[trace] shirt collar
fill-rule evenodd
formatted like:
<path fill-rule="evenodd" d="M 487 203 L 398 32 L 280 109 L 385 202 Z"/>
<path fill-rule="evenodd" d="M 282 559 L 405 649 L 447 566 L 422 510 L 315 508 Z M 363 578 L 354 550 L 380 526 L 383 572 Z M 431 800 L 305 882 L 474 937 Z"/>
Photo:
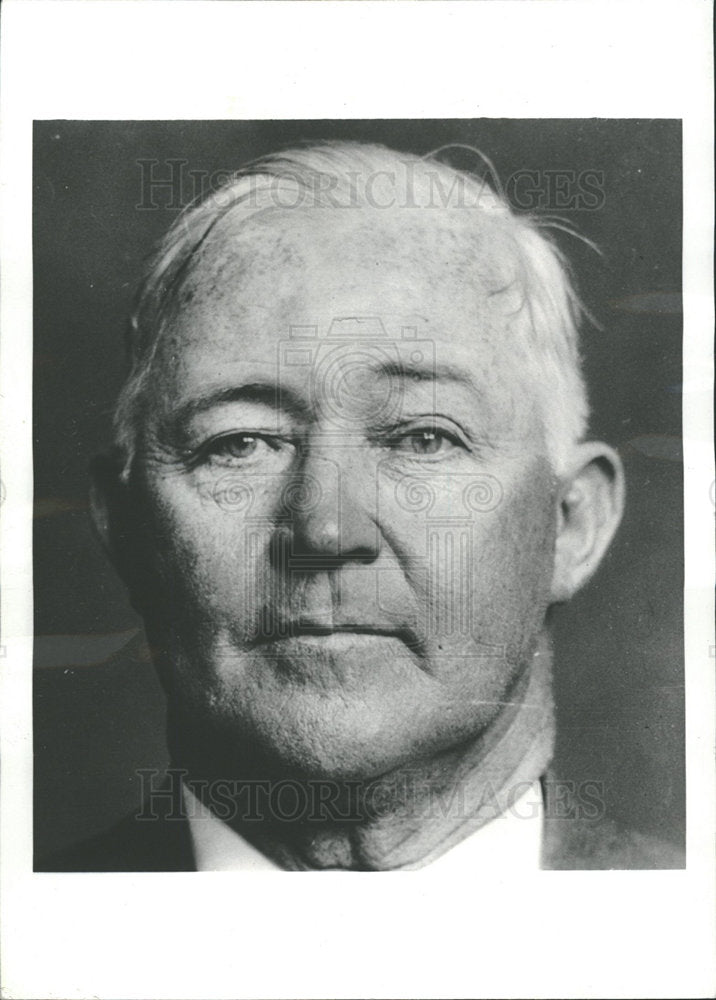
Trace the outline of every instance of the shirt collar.
<path fill-rule="evenodd" d="M 505 811 L 442 853 L 438 851 L 424 862 L 401 869 L 428 872 L 449 873 L 453 870 L 462 874 L 502 871 L 538 871 L 540 866 L 544 806 L 540 781 L 536 781 Z M 205 806 L 187 786 L 183 785 L 184 806 L 188 820 L 197 871 L 278 871 L 283 870 Z"/>

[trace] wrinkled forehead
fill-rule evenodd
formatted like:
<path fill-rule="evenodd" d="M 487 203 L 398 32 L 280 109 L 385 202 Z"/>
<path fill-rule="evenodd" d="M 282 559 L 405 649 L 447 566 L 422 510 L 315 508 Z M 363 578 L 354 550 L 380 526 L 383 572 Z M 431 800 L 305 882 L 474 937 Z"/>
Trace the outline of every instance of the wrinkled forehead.
<path fill-rule="evenodd" d="M 369 400 L 372 381 L 378 376 L 415 382 L 414 393 L 439 391 L 444 409 L 458 387 L 495 422 L 515 430 L 515 406 L 531 413 L 532 403 L 520 389 L 509 322 L 522 308 L 518 258 L 512 234 L 506 225 L 467 217 L 467 210 L 375 212 L 306 209 L 298 211 L 264 211 L 238 225 L 229 214 L 215 225 L 194 256 L 172 305 L 153 363 L 152 404 L 155 411 L 171 411 L 178 400 L 232 390 L 247 381 L 274 393 L 277 385 L 320 410 L 328 372 L 341 378 L 350 369 L 353 388 Z M 319 346 L 306 342 L 317 336 Z"/>
<path fill-rule="evenodd" d="M 519 254 L 512 221 L 470 208 L 337 209 L 320 207 L 291 209 L 267 208 L 248 217 L 238 208 L 229 212 L 215 224 L 189 262 L 175 301 L 177 311 L 236 296 L 238 288 L 261 295 L 262 286 L 274 301 L 276 296 L 293 299 L 305 288 L 305 278 L 321 276 L 326 287 L 362 285 L 372 278 L 377 285 L 391 277 L 427 303 L 435 301 L 435 293 L 449 284 L 488 299 L 509 293 L 519 298 Z M 508 309 L 515 304 L 502 298 L 492 307 Z"/>

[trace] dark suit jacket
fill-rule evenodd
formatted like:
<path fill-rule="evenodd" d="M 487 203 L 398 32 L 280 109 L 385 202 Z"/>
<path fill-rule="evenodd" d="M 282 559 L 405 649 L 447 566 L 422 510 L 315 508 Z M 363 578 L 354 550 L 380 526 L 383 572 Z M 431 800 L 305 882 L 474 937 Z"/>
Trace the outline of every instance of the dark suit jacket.
<path fill-rule="evenodd" d="M 171 872 L 196 870 L 188 820 L 178 812 L 167 808 L 158 819 L 142 819 L 130 814 L 107 832 L 51 856 L 36 866 L 35 871 L 54 872 Z M 636 870 L 681 869 L 685 867 L 684 853 L 670 843 L 618 826 L 614 821 L 603 818 L 593 820 L 585 818 L 568 807 L 556 815 L 545 814 L 541 869 L 556 870 Z"/>

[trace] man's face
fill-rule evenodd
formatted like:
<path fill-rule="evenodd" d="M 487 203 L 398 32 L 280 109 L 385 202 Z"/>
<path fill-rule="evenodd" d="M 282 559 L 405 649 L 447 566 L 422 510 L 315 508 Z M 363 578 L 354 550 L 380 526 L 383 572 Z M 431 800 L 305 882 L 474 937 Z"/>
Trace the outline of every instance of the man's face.
<path fill-rule="evenodd" d="M 426 213 L 373 220 L 315 211 L 265 212 L 236 233 L 227 218 L 217 227 L 185 281 L 153 364 L 152 393 L 139 454 L 138 489 L 147 510 L 153 539 L 148 557 L 161 600 L 147 623 L 151 640 L 161 651 L 170 700 L 207 732 L 219 733 L 237 748 L 256 747 L 289 773 L 370 778 L 477 737 L 502 709 L 528 662 L 547 607 L 554 546 L 554 486 L 545 458 L 539 421 L 510 364 L 509 301 L 494 291 L 506 283 L 490 256 L 492 233 L 476 246 L 470 263 L 451 227 Z"/>

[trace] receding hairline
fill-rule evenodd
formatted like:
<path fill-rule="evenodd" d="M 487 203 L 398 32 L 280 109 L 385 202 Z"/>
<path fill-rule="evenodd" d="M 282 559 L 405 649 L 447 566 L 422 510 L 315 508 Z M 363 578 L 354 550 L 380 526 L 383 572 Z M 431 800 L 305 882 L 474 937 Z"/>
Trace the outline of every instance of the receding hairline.
<path fill-rule="evenodd" d="M 483 230 L 494 241 L 496 233 L 505 233 L 514 245 L 509 255 L 518 265 L 525 322 L 532 331 L 528 336 L 528 365 L 535 370 L 535 384 L 542 399 L 550 453 L 560 465 L 569 442 L 579 439 L 585 433 L 588 408 L 579 359 L 578 326 L 581 304 L 573 288 L 564 257 L 536 219 L 513 210 L 499 190 L 496 194 L 482 179 L 441 162 L 372 145 L 335 142 L 290 149 L 248 165 L 218 191 L 225 203 L 211 195 L 175 221 L 149 266 L 130 328 L 132 369 L 119 400 L 115 422 L 118 446 L 127 454 L 125 470 L 131 460 L 149 368 L 177 293 L 201 256 L 202 248 L 227 225 L 249 236 L 255 227 L 269 225 L 271 186 L 276 182 L 310 189 L 310 179 L 327 175 L 345 188 L 347 179 L 361 170 L 387 173 L 410 164 L 412 180 L 440 175 L 445 183 L 457 180 L 479 196 L 476 208 L 443 206 L 416 206 L 414 214 L 438 220 L 438 225 L 422 223 L 423 233 L 447 233 L 460 245 L 459 256 L 464 259 L 466 246 L 474 243 L 476 230 Z M 342 213 L 375 220 L 387 217 L 391 210 L 361 203 L 344 210 L 325 200 L 326 187 L 319 184 L 311 207 L 333 223 Z M 253 182 L 266 203 L 250 206 L 247 196 Z M 281 215 L 289 220 L 299 208 L 281 207 Z M 473 259 L 464 279 L 474 281 L 477 276 Z M 455 224 L 465 218 L 467 225 Z"/>
<path fill-rule="evenodd" d="M 331 266 L 332 256 L 361 266 L 391 269 L 415 268 L 424 280 L 450 279 L 456 282 L 469 282 L 489 294 L 501 291 L 514 280 L 519 260 L 519 251 L 514 234 L 505 220 L 492 218 L 480 229 L 456 210 L 448 216 L 445 211 L 428 215 L 400 208 L 379 214 L 377 219 L 335 209 L 302 208 L 293 210 L 267 208 L 245 219 L 227 212 L 212 230 L 211 238 L 187 259 L 186 269 L 171 298 L 181 302 L 182 288 L 191 287 L 199 280 L 207 283 L 209 293 L 227 273 L 275 275 L 282 272 L 293 278 L 297 270 Z"/>

